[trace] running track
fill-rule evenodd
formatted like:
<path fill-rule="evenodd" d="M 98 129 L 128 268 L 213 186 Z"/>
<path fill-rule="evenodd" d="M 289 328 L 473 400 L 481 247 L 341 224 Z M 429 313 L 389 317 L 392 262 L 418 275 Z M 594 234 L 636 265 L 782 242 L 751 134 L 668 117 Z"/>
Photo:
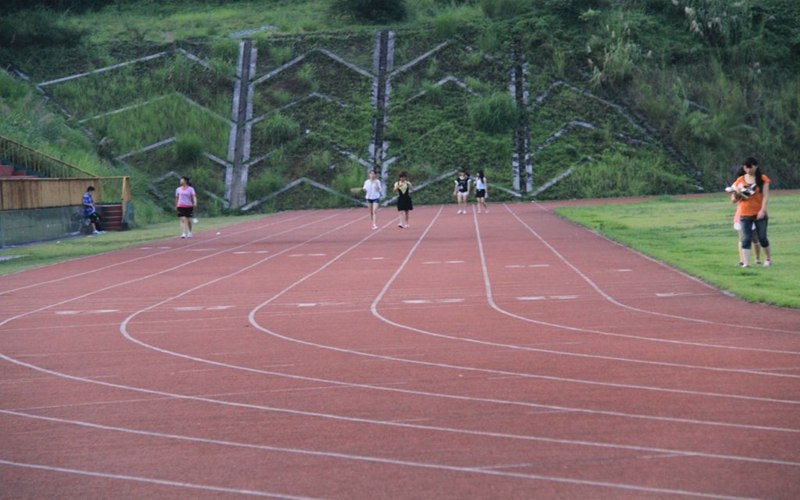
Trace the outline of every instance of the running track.
<path fill-rule="evenodd" d="M 258 496 L 285 498 L 537 498 L 800 497 L 800 312 L 745 303 L 552 215 L 553 204 L 492 205 L 490 214 L 456 215 L 454 206 L 417 207 L 408 229 L 397 228 L 394 209 L 381 210 L 382 228 L 372 232 L 364 210 L 288 212 L 214 231 L 0 277 L 0 498 L 204 498 Z"/>

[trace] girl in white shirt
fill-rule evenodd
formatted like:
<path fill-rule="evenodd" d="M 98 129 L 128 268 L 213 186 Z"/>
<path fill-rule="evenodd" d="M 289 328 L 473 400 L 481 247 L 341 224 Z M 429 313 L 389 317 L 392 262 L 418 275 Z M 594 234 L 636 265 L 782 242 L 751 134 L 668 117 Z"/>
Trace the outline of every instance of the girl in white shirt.
<path fill-rule="evenodd" d="M 362 189 L 365 193 L 365 197 L 369 210 L 373 230 L 378 229 L 377 220 L 377 212 L 380 200 L 383 190 L 381 182 L 378 178 L 377 171 L 373 169 L 369 173 L 369 178 L 365 181 Z"/>
<path fill-rule="evenodd" d="M 486 204 L 487 192 L 488 183 L 487 182 L 483 170 L 478 170 L 476 180 L 474 184 L 477 204 L 477 212 L 481 213 L 482 208 L 484 212 L 488 213 L 488 209 Z"/>

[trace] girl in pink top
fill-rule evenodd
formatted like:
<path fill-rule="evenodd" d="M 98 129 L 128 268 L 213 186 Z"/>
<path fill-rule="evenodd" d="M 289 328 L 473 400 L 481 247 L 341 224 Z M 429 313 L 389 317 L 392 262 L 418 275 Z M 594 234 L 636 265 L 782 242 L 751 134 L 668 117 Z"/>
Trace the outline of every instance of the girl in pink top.
<path fill-rule="evenodd" d="M 180 185 L 175 191 L 176 198 L 177 216 L 179 216 L 182 233 L 181 238 L 192 238 L 193 209 L 197 206 L 197 198 L 196 193 L 190 182 L 189 178 L 184 176 L 180 178 Z"/>

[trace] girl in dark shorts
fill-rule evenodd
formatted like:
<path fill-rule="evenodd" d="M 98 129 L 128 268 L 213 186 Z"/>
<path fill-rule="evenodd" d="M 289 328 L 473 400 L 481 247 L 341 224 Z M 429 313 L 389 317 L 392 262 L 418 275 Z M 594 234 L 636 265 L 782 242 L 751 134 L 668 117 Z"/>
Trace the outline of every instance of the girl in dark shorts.
<path fill-rule="evenodd" d="M 188 177 L 180 177 L 180 186 L 175 190 L 177 214 L 179 218 L 182 232 L 181 238 L 192 238 L 193 209 L 197 206 L 197 198 L 196 193 Z"/>
<path fill-rule="evenodd" d="M 413 189 L 413 185 L 407 179 L 407 173 L 404 171 L 399 173 L 398 178 L 393 187 L 393 191 L 398 193 L 397 208 L 400 215 L 400 219 L 398 227 L 403 228 L 409 228 L 409 212 L 414 209 L 411 197 L 411 193 Z"/>
<path fill-rule="evenodd" d="M 475 183 L 475 190 L 477 205 L 477 212 L 481 213 L 482 208 L 484 212 L 488 213 L 488 209 L 486 204 L 487 192 L 488 183 L 487 182 L 482 169 L 477 172 L 477 177 Z"/>

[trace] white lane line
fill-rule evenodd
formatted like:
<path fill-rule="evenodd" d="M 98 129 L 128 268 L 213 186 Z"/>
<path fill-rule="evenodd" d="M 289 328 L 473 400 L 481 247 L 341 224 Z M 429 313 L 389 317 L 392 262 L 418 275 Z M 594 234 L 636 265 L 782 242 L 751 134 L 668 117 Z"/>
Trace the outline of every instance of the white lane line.
<path fill-rule="evenodd" d="M 769 332 L 787 333 L 796 335 L 800 332 L 795 331 L 741 324 L 734 324 L 689 317 L 644 309 L 628 305 L 620 302 L 607 293 L 584 273 L 569 261 L 550 244 L 537 232 L 524 221 L 506 204 L 505 209 L 524 227 L 575 273 L 607 301 L 623 309 L 652 315 L 702 324 L 737 327 Z M 489 290 L 490 304 L 497 311 L 523 321 L 585 333 L 592 333 L 605 336 L 634 339 L 653 342 L 741 351 L 754 352 L 764 352 L 781 354 L 800 355 L 800 352 L 794 351 L 754 348 L 701 343 L 659 338 L 655 338 L 573 327 L 565 325 L 540 321 L 516 315 L 497 306 L 491 297 L 491 290 Z M 479 238 L 481 254 L 485 260 L 482 247 L 482 243 Z M 485 278 L 488 287 L 488 271 L 484 271 Z M 683 274 L 688 279 L 694 279 L 687 275 Z"/>
<path fill-rule="evenodd" d="M 523 296 L 517 297 L 517 300 L 524 301 L 531 301 L 554 300 L 573 300 L 578 298 L 578 295 L 553 295 L 549 296 Z"/>
<path fill-rule="evenodd" d="M 0 459 L 0 464 L 15 467 L 50 471 L 92 477 L 144 483 L 188 489 L 201 490 L 209 492 L 224 493 L 275 498 L 300 499 L 306 499 L 311 497 L 302 497 L 271 492 L 243 489 L 223 487 L 178 481 L 174 481 L 122 474 L 92 471 L 83 469 L 77 469 L 37 464 L 16 462 Z"/>
<path fill-rule="evenodd" d="M 402 301 L 403 303 L 410 304 L 428 304 L 437 303 L 448 304 L 461 303 L 466 300 L 462 298 L 446 298 L 444 299 L 407 299 Z"/>
<path fill-rule="evenodd" d="M 622 483 L 618 483 L 548 475 L 523 473 L 504 470 L 497 470 L 492 466 L 458 466 L 439 463 L 429 463 L 353 454 L 293 448 L 287 448 L 207 438 L 202 438 L 117 427 L 80 421 L 48 417 L 0 409 L 0 413 L 53 422 L 70 424 L 93 429 L 180 441 L 224 446 L 228 447 L 307 456 L 339 459 L 365 463 L 473 474 L 551 482 L 653 493 L 680 495 L 690 495 L 706 497 L 720 497 L 719 495 L 683 490 L 676 490 Z M 679 454 L 666 451 L 652 451 L 653 455 L 674 456 Z M 416 427 L 413 423 L 394 422 L 394 425 L 405 427 Z M 5 462 L 9 465 L 23 465 L 17 463 Z M 515 467 L 525 467 L 521 463 Z"/>
<path fill-rule="evenodd" d="M 218 253 L 189 260 L 168 268 L 122 282 L 118 282 L 77 296 L 31 310 L 5 319 L 0 322 L 0 328 L 12 321 L 65 304 L 74 302 L 103 292 L 139 282 L 155 277 L 166 275 L 174 271 L 222 254 L 224 250 Z M 292 232 L 298 229 L 334 218 L 336 214 L 332 215 L 281 231 L 241 245 L 236 248 L 241 248 L 251 244 L 256 243 L 273 238 L 277 236 Z M 70 278 L 82 276 L 113 267 L 120 264 L 116 264 L 65 277 L 21 287 L 0 293 L 9 293 L 45 284 L 49 284 L 62 281 Z M 137 261 L 147 259 L 154 256 L 137 257 L 121 263 L 128 264 Z M 245 268 L 246 270 L 271 258 L 266 257 Z M 296 249 L 303 244 L 298 244 L 289 248 Z M 285 250 L 275 255 L 283 253 L 289 250 Z M 249 232 L 244 230 L 240 232 Z"/>
<path fill-rule="evenodd" d="M 91 314 L 106 314 L 118 312 L 120 311 L 117 309 L 99 309 L 97 310 L 74 310 L 56 311 L 55 314 L 58 315 L 68 315 Z"/>
<path fill-rule="evenodd" d="M 504 208 L 526 229 L 560 260 L 607 301 L 621 308 L 632 311 L 707 325 L 738 327 L 769 332 L 789 333 L 795 335 L 800 334 L 800 330 L 785 330 L 738 323 L 726 323 L 699 318 L 695 318 L 645 309 L 622 303 L 609 294 L 583 272 L 574 265 L 514 212 L 508 205 L 504 204 Z M 770 352 L 780 354 L 787 354 L 800 355 L 800 352 L 717 345 L 661 339 L 656 339 L 631 335 L 625 335 L 606 332 L 585 330 L 589 333 L 597 333 L 603 335 L 613 335 L 635 339 L 707 347 L 745 351 Z M 677 272 L 686 278 L 711 288 L 709 285 L 686 273 Z M 663 266 L 663 262 L 658 261 L 639 252 L 635 252 L 637 255 Z M 599 235 L 607 241 L 617 244 L 609 239 Z"/>
<path fill-rule="evenodd" d="M 4 291 L 0 291 L 0 295 L 59 282 L 109 270 L 117 267 L 128 266 L 135 262 L 142 261 L 164 254 L 170 253 L 174 251 L 183 251 L 184 247 L 158 246 L 160 247 L 145 247 L 151 249 L 165 250 L 151 256 L 150 254 L 125 260 L 120 260 L 108 265 L 94 268 L 58 278 L 30 284 Z M 266 228 L 286 222 L 292 222 L 305 216 L 306 215 L 302 214 L 294 217 L 277 220 L 271 218 L 269 223 L 258 226 L 254 229 L 261 229 Z M 130 280 L 123 283 L 117 283 L 76 298 L 81 298 L 119 286 L 129 284 L 137 280 Z M 259 239 L 254 242 L 264 241 L 277 235 L 292 231 L 295 227 Z M 318 221 L 313 221 L 297 227 L 304 227 L 313 223 L 327 220 L 336 216 L 332 215 L 323 218 Z M 252 232 L 253 228 L 248 228 L 232 233 L 234 235 Z M 38 309 L 25 314 L 31 314 L 60 304 L 53 304 L 53 305 Z M 5 325 L 8 321 L 22 317 L 18 315 L 12 318 L 0 322 L 0 326 Z M 252 243 L 249 242 L 235 248 L 242 248 Z M 146 277 L 150 277 L 156 275 L 154 274 Z M 68 300 L 60 303 L 70 302 Z"/>
<path fill-rule="evenodd" d="M 241 366 L 221 363 L 163 349 L 147 344 L 132 337 L 125 331 L 126 320 L 120 328 L 123 335 L 133 342 L 156 351 L 182 358 L 248 372 L 252 372 L 303 380 L 310 380 L 381 391 L 393 391 L 424 396 L 450 399 L 489 402 L 509 405 L 542 408 L 560 408 L 552 405 L 485 398 L 467 398 L 451 394 L 397 389 L 363 384 L 358 384 L 301 376 L 285 373 L 269 372 Z M 600 415 L 688 424 L 796 433 L 800 431 L 795 429 L 701 420 L 639 414 L 611 411 L 563 407 L 568 411 L 577 411 L 585 414 Z M 256 312 L 307 279 L 323 270 L 359 244 L 356 244 L 338 257 L 307 276 L 297 281 L 278 294 L 252 310 L 248 320 L 257 328 L 274 337 L 315 347 L 364 356 L 379 360 L 390 360 L 400 362 L 423 363 L 387 356 L 381 356 L 307 342 L 284 336 L 260 326 L 253 318 Z M 635 386 L 612 384 L 581 380 L 561 379 L 560 381 L 574 382 L 595 385 L 616 385 L 624 388 L 687 393 L 696 395 L 740 399 L 765 401 L 771 399 L 736 395 L 731 395 L 690 391 L 672 390 L 643 386 Z M 522 373 L 494 371 L 498 374 L 526 378 L 549 379 L 539 375 Z M 775 399 L 770 401 L 788 404 L 800 404 L 800 401 L 782 400 Z M 462 367 L 431 363 L 424 363 L 432 366 L 461 369 Z M 395 279 L 410 258 L 410 253 L 395 275 Z M 380 295 L 373 304 L 373 314 L 378 314 L 374 307 L 380 299 Z M 468 371 L 482 371 L 469 367 L 464 367 Z M 385 293 L 390 284 L 387 284 L 381 296 Z M 215 280 L 205 285 L 212 284 L 220 280 Z M 240 271 L 248 270 L 251 266 Z"/>

